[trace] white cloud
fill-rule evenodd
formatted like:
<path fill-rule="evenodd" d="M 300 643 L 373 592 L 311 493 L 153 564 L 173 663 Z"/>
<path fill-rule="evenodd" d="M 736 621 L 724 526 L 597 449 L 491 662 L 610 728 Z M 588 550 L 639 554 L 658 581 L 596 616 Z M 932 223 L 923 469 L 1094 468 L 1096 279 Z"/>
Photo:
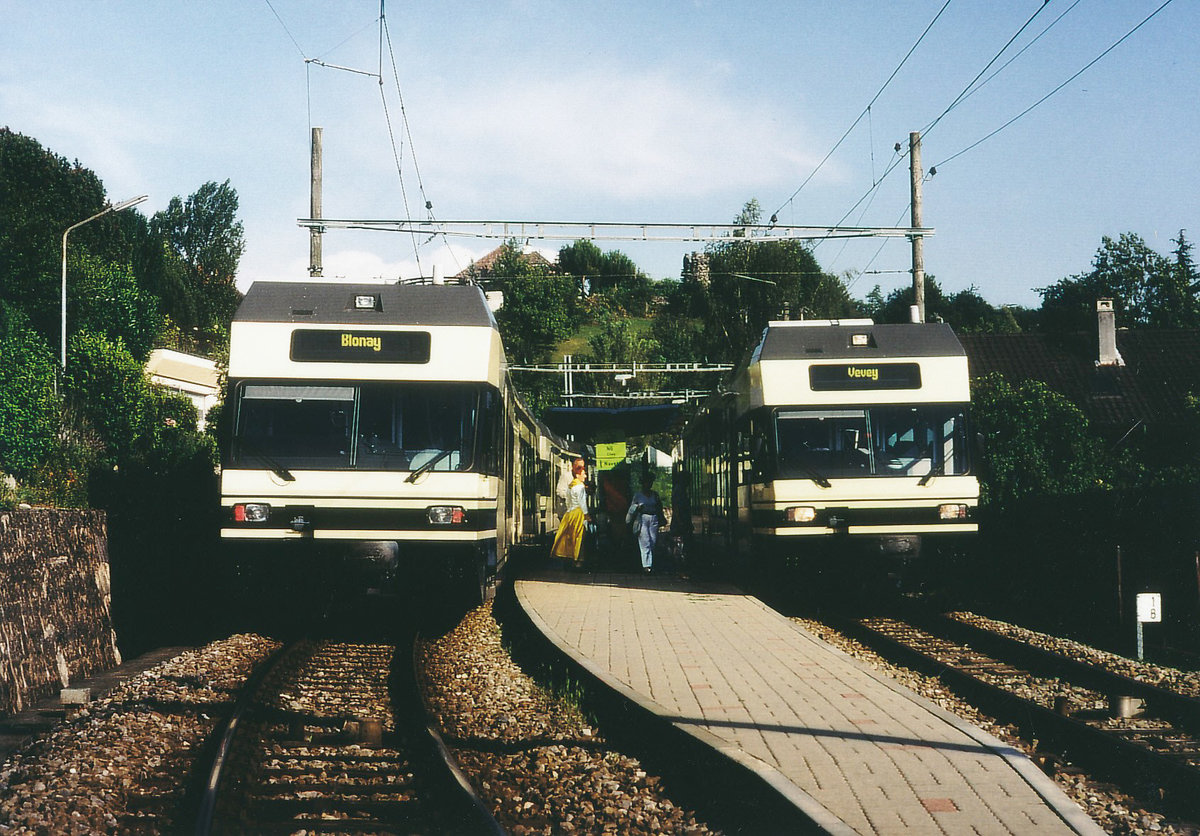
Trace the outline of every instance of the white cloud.
<path fill-rule="evenodd" d="M 394 237 L 383 233 L 371 233 L 382 245 L 378 251 L 356 248 L 339 247 L 334 238 L 335 233 L 327 233 L 322 258 L 324 279 L 357 282 L 395 281 L 399 278 L 430 277 L 436 267 L 444 278 L 455 275 L 498 245 L 487 242 L 469 245 L 454 242 L 446 243 L 436 242 L 422 249 L 420 265 L 414 256 L 389 256 L 385 251 L 395 251 Z M 276 253 L 258 252 L 247 252 L 240 267 L 237 284 L 243 292 L 253 281 L 301 281 L 308 278 L 309 262 L 306 254 L 297 254 L 281 257 Z M 557 256 L 557 250 L 543 252 L 549 259 Z"/>
<path fill-rule="evenodd" d="M 57 90 L 54 95 L 47 95 L 44 88 L 14 84 L 0 85 L 0 113 L 19 114 L 20 120 L 7 124 L 12 130 L 35 138 L 46 148 L 69 159 L 77 159 L 101 177 L 107 187 L 121 192 L 145 187 L 146 178 L 141 161 L 148 147 L 163 148 L 170 142 L 169 129 L 123 101 L 115 103 L 102 97 L 86 95 L 86 91 Z M 115 199 L 123 199 L 124 193 L 109 195 Z"/>
<path fill-rule="evenodd" d="M 816 163 L 817 156 L 804 150 L 804 132 L 800 125 L 781 120 L 778 110 L 749 91 L 744 95 L 729 90 L 727 81 L 687 80 L 664 73 L 635 74 L 618 67 L 600 72 L 592 68 L 550 78 L 511 80 L 491 79 L 488 87 L 457 95 L 457 105 L 438 123 L 434 155 L 453 155 L 453 162 L 443 158 L 436 161 L 442 177 L 454 177 L 456 193 L 482 192 L 503 181 L 507 192 L 526 190 L 560 202 L 564 195 L 584 194 L 595 199 L 641 200 L 666 196 L 695 197 L 731 189 L 743 192 L 782 181 L 789 182 Z M 510 91 L 500 98 L 494 94 L 497 89 Z"/>

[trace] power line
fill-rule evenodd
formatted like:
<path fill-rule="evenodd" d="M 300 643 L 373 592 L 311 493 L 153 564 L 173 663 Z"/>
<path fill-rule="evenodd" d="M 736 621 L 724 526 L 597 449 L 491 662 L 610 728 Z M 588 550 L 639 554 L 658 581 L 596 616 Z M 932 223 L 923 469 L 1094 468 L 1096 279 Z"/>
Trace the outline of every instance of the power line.
<path fill-rule="evenodd" d="M 1080 0 L 1075 0 L 1063 12 L 1034 37 L 1020 50 L 975 87 L 960 100 L 959 104 L 971 97 L 1002 72 L 1042 38 L 1079 4 Z"/>
<path fill-rule="evenodd" d="M 307 57 L 288 27 L 271 2 L 271 0 L 264 0 L 287 35 L 300 54 L 302 58 L 308 59 Z"/>
<path fill-rule="evenodd" d="M 1037 17 L 1051 0 L 1043 0 L 1042 5 L 1031 15 L 1005 44 L 963 89 L 938 117 L 921 131 L 922 136 L 926 135 L 971 92 L 976 83 L 1005 52 L 1020 35 Z M 883 182 L 909 154 L 901 151 L 901 147 L 898 142 L 896 148 L 897 154 L 877 182 L 872 185 L 838 221 L 837 225 L 841 224 L 869 197 L 879 189 Z"/>
<path fill-rule="evenodd" d="M 787 205 L 791 203 L 800 192 L 813 178 L 831 157 L 864 117 L 869 114 L 871 108 L 896 76 L 952 1 L 946 1 L 913 45 L 864 109 L 820 162 L 788 199 L 783 202 L 773 215 L 777 216 Z"/>
<path fill-rule="evenodd" d="M 940 115 L 921 131 L 922 135 L 926 135 L 952 110 L 965 99 L 976 83 L 987 71 L 1008 49 L 1012 44 L 1041 13 L 1051 0 L 1043 0 L 1042 4 L 1004 45 Z"/>
<path fill-rule="evenodd" d="M 1166 0 L 1160 6 L 1124 35 L 1079 70 L 1024 110 L 994 130 L 970 145 L 933 166 L 931 170 L 938 168 L 972 150 L 993 137 L 1032 111 L 1065 87 L 1097 63 L 1113 50 L 1136 32 L 1160 12 L 1175 0 Z"/>

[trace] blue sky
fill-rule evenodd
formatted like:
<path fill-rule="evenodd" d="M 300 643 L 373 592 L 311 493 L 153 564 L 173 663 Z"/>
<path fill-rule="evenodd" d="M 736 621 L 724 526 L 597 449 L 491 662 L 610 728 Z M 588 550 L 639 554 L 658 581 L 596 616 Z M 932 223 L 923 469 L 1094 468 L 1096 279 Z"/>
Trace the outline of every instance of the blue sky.
<path fill-rule="evenodd" d="M 869 103 L 946 1 L 897 2 L 465 2 L 387 3 L 383 50 L 378 0 L 219 0 L 169 3 L 126 0 L 0 0 L 0 122 L 98 173 L 113 200 L 148 192 L 147 215 L 210 181 L 230 180 L 239 195 L 247 245 L 238 282 L 306 277 L 309 237 L 295 222 L 308 214 L 309 128 L 324 128 L 326 218 L 423 218 L 426 198 L 438 219 L 724 223 L 751 197 L 788 224 L 907 225 L 908 165 L 902 161 L 872 193 L 872 186 L 894 160 L 893 145 L 934 122 L 1041 5 L 1041 0 L 952 0 L 911 57 L 837 151 L 797 195 L 790 198 Z M 1088 269 L 1102 236 L 1134 231 L 1165 255 L 1181 227 L 1200 239 L 1200 172 L 1193 151 L 1200 126 L 1197 3 L 1176 0 L 1074 82 L 993 138 L 953 158 L 1069 78 L 1158 8 L 1163 0 L 1051 0 L 995 65 L 993 72 L 1064 12 L 1062 19 L 990 81 L 943 117 L 923 138 L 923 163 L 939 172 L 925 183 L 926 267 L 950 292 L 973 285 L 993 304 L 1039 305 L 1035 289 Z M 360 280 L 415 275 L 459 270 L 496 245 L 470 237 L 417 243 L 396 233 L 332 231 L 325 236 L 325 275 Z M 847 275 L 860 299 L 877 283 L 885 292 L 909 282 L 910 249 L 903 239 L 821 243 L 815 254 L 826 269 Z M 599 243 L 603 249 L 622 249 L 655 277 L 677 277 L 687 245 Z M 384 85 L 371 76 L 306 63 L 305 58 L 383 75 Z M 399 175 L 384 111 L 385 100 L 401 160 Z M 552 252 L 560 242 L 532 242 Z"/>

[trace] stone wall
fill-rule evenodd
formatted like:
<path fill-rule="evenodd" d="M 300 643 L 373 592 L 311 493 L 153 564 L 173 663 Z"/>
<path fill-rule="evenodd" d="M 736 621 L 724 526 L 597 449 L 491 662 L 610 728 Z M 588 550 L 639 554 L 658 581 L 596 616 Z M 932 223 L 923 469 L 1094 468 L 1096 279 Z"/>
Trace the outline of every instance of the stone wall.
<path fill-rule="evenodd" d="M 34 509 L 0 512 L 0 716 L 8 716 L 78 680 L 121 663 L 110 613 L 110 583 L 105 516 L 103 511 Z"/>

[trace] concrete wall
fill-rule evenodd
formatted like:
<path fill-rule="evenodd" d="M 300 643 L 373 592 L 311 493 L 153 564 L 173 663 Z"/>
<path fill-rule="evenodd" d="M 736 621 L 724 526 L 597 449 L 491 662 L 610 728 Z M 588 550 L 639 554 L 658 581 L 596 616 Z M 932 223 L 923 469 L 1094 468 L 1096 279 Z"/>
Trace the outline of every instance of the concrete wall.
<path fill-rule="evenodd" d="M 79 679 L 110 668 L 121 662 L 110 614 L 110 583 L 105 516 L 102 511 L 34 509 L 0 512 L 0 717 L 9 715 Z"/>

